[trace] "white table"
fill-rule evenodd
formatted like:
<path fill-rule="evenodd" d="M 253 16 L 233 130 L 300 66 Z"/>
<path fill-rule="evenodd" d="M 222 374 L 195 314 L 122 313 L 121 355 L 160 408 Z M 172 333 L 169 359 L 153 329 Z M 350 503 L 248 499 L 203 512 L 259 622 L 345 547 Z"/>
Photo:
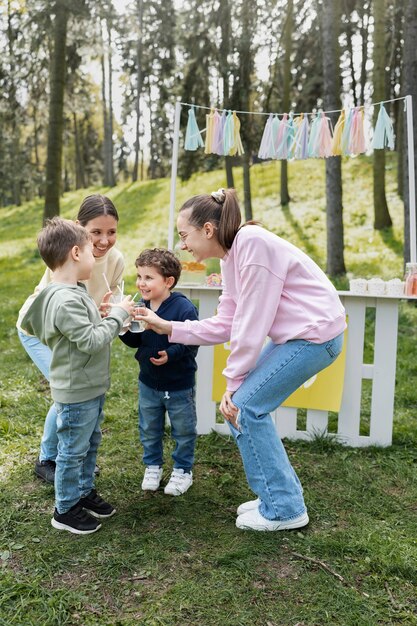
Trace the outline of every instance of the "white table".
<path fill-rule="evenodd" d="M 341 406 L 338 416 L 337 433 L 333 435 L 339 441 L 351 446 L 367 446 L 371 445 L 388 446 L 392 442 L 395 384 L 399 302 L 403 299 L 417 300 L 413 298 L 386 296 L 355 295 L 348 291 L 339 291 L 339 295 L 346 309 L 348 317 L 348 330 L 344 387 Z M 221 433 L 229 434 L 228 425 L 216 423 L 216 403 L 212 400 L 213 346 L 200 347 L 197 358 L 198 368 L 196 391 L 197 414 L 198 418 L 197 429 L 199 434 L 206 434 L 214 430 Z M 305 430 L 297 429 L 297 408 L 280 407 L 272 415 L 280 436 L 292 439 L 309 439 L 317 433 L 327 433 L 328 415 L 327 411 L 308 410 Z M 200 320 L 211 316 L 215 313 L 221 288 L 198 286 L 177 285 L 177 289 L 189 298 L 198 302 Z M 369 435 L 360 435 L 362 384 L 364 380 L 372 380 L 372 394 Z M 373 338 L 367 337 L 367 341 L 373 341 L 374 347 L 373 363 L 364 363 L 365 321 L 367 308 L 375 308 L 375 329 Z"/>

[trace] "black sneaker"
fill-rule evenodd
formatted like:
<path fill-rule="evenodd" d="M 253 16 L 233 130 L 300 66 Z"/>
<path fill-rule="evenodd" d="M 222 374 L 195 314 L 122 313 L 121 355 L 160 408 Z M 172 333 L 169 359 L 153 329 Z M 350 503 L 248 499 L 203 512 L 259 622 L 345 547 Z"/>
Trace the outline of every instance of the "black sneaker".
<path fill-rule="evenodd" d="M 51 523 L 53 527 L 59 530 L 66 530 L 72 533 L 82 535 L 94 533 L 101 527 L 99 521 L 92 516 L 81 506 L 80 502 L 79 502 L 71 508 L 68 512 L 61 514 L 55 509 L 53 518 L 52 518 Z"/>
<path fill-rule="evenodd" d="M 34 470 L 36 475 L 42 480 L 50 484 L 54 484 L 55 471 L 56 465 L 55 461 L 47 460 L 41 461 L 38 459 L 35 464 L 35 468 Z"/>
<path fill-rule="evenodd" d="M 110 517 L 116 513 L 116 509 L 110 504 L 101 498 L 94 488 L 89 495 L 80 499 L 79 504 L 89 513 L 95 517 L 99 519 L 104 519 Z"/>

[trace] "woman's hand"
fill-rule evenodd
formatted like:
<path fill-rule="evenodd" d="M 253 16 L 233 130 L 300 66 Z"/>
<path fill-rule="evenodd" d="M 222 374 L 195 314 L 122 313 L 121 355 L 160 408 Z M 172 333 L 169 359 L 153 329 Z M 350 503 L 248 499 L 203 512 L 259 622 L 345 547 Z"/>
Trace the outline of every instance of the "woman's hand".
<path fill-rule="evenodd" d="M 145 307 L 141 307 L 135 309 L 134 319 L 146 322 L 148 329 L 152 330 L 158 334 L 165 334 L 170 335 L 172 332 L 172 326 L 171 322 L 161 319 L 156 313 L 149 309 Z"/>
<path fill-rule="evenodd" d="M 225 419 L 231 423 L 237 430 L 240 430 L 237 422 L 237 418 L 239 409 L 232 401 L 232 392 L 226 391 L 223 396 L 220 405 L 219 409 Z"/>

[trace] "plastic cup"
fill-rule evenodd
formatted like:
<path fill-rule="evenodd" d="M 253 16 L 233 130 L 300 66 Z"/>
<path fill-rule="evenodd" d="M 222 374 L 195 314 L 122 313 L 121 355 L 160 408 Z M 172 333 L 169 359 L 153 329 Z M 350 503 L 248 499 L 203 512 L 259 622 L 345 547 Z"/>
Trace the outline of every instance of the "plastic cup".
<path fill-rule="evenodd" d="M 146 324 L 144 321 L 140 320 L 136 320 L 133 318 L 130 325 L 130 332 L 135 333 L 137 333 L 144 332 L 146 328 L 145 329 Z M 140 302 L 136 303 L 134 308 L 135 310 L 146 306 L 144 302 Z"/>

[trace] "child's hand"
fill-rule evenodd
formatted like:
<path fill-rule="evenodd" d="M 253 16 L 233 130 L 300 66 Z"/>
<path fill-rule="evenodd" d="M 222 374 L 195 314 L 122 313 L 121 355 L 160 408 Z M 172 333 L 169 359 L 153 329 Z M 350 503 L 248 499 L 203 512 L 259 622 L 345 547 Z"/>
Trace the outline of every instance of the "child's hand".
<path fill-rule="evenodd" d="M 110 305 L 109 301 L 113 294 L 112 291 L 107 291 L 109 292 L 106 292 L 101 303 L 100 302 L 99 311 L 102 318 L 103 318 L 107 316 L 110 310 Z"/>
<path fill-rule="evenodd" d="M 111 307 L 120 307 L 124 309 L 130 316 L 134 316 L 134 309 L 135 303 L 132 299 L 132 296 L 129 295 L 122 299 L 120 302 L 116 303 L 109 303 L 110 308 Z"/>
<path fill-rule="evenodd" d="M 166 351 L 158 351 L 159 357 L 160 358 L 157 358 L 151 357 L 150 360 L 154 365 L 158 366 L 166 364 L 168 361 L 168 355 Z"/>

